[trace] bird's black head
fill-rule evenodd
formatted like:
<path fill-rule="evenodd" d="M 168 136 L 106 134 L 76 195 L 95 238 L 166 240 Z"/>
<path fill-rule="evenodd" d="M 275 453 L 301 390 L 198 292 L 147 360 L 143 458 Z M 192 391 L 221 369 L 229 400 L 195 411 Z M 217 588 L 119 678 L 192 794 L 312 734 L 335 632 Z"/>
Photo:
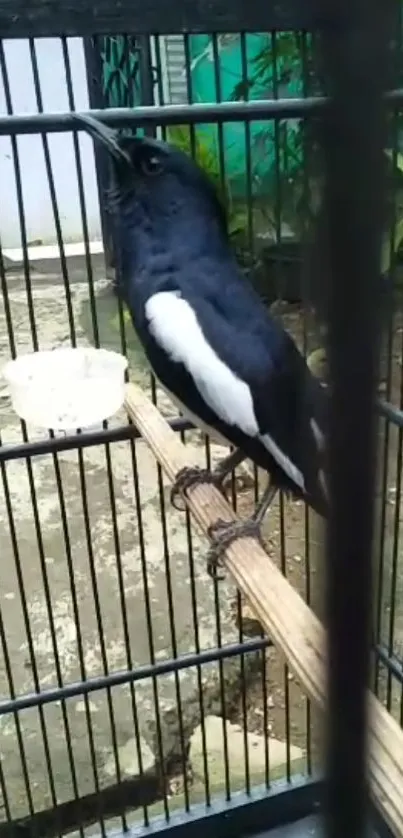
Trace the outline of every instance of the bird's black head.
<path fill-rule="evenodd" d="M 131 213 L 137 222 L 151 219 L 154 229 L 158 228 L 169 220 L 173 228 L 180 228 L 182 236 L 186 236 L 187 229 L 197 221 L 199 231 L 216 226 L 221 234 L 227 230 L 225 211 L 209 178 L 188 155 L 167 143 L 148 137 L 124 136 L 90 116 L 75 115 L 75 119 L 85 128 L 95 141 L 101 143 L 110 154 L 112 163 L 112 184 L 111 197 L 115 208 Z"/>

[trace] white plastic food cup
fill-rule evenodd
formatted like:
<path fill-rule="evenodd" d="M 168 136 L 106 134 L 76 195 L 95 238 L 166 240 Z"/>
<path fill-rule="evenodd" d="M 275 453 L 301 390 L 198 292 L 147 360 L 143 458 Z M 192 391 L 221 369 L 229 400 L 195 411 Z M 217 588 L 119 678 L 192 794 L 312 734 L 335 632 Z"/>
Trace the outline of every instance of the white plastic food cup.
<path fill-rule="evenodd" d="M 69 431 L 87 428 L 98 424 L 115 414 L 123 405 L 125 393 L 125 383 L 124 374 L 127 367 L 127 359 L 119 353 L 103 349 L 87 348 L 63 348 L 47 351 L 40 351 L 22 355 L 6 364 L 3 370 L 3 375 L 9 386 L 13 408 L 22 419 L 40 428 Z"/>

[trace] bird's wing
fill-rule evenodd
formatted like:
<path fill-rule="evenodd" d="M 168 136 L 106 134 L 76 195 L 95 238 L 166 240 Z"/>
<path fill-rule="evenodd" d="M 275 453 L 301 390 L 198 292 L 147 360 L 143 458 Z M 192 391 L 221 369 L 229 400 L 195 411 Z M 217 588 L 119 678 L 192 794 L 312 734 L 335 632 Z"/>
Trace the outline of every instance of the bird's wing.
<path fill-rule="evenodd" d="M 212 304 L 199 322 L 198 307 L 194 307 L 177 291 L 164 291 L 150 297 L 145 307 L 149 330 L 158 344 L 172 360 L 183 365 L 191 376 L 202 398 L 221 421 L 237 427 L 246 435 L 258 438 L 291 480 L 304 492 L 305 488 L 304 470 L 300 461 L 295 431 L 299 431 L 296 413 L 298 396 L 295 384 L 295 369 L 290 367 L 289 358 L 276 348 L 278 358 L 273 359 L 261 335 L 250 325 L 250 329 L 240 335 L 236 325 L 221 317 Z M 294 364 L 302 359 L 292 341 L 286 336 L 284 345 Z"/>

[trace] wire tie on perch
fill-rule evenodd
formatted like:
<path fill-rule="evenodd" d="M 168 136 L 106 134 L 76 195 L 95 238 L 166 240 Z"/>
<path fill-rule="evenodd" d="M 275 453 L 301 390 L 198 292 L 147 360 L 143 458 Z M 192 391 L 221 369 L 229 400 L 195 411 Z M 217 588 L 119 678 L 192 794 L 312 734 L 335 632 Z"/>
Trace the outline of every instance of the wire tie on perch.
<path fill-rule="evenodd" d="M 173 484 L 170 495 L 170 500 L 173 507 L 179 511 L 184 511 L 187 507 L 185 501 L 182 505 L 178 503 L 179 495 L 187 496 L 188 491 L 193 486 L 203 484 L 209 484 L 214 486 L 221 492 L 220 479 L 213 474 L 209 469 L 196 466 L 185 466 L 179 470 Z"/>

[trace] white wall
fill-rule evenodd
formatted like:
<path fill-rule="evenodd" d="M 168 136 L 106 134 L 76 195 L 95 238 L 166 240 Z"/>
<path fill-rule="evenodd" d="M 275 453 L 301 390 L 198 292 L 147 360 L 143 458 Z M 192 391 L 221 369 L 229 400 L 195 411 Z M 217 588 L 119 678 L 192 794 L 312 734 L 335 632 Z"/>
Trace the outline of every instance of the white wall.
<path fill-rule="evenodd" d="M 53 244 L 56 240 L 54 222 L 45 166 L 41 135 L 26 135 L 18 138 L 18 149 L 21 169 L 28 242 L 39 241 L 45 244 Z M 48 134 L 51 160 L 61 222 L 65 242 L 81 241 L 83 237 L 77 184 L 77 170 L 71 133 Z M 69 110 L 63 56 L 59 39 L 37 39 L 35 43 L 41 86 L 44 111 L 61 112 Z M 12 150 L 9 137 L 0 137 L 0 235 L 3 248 L 21 247 L 21 241 Z M 9 40 L 4 43 L 14 113 L 19 114 L 34 113 L 38 111 L 33 82 L 32 65 L 27 41 Z M 90 239 L 101 239 L 101 231 L 92 141 L 83 133 L 79 137 Z M 89 107 L 83 48 L 81 38 L 68 39 L 68 45 L 73 82 L 76 110 L 83 110 Z M 0 73 L 0 114 L 7 114 L 3 82 Z"/>

